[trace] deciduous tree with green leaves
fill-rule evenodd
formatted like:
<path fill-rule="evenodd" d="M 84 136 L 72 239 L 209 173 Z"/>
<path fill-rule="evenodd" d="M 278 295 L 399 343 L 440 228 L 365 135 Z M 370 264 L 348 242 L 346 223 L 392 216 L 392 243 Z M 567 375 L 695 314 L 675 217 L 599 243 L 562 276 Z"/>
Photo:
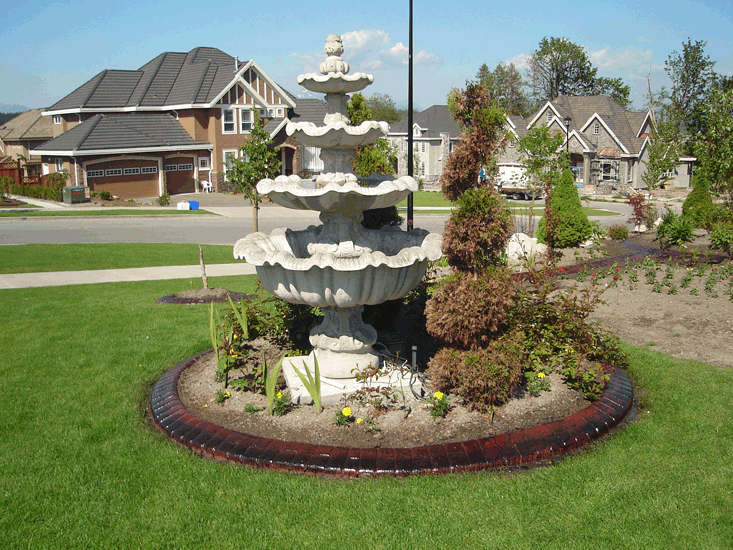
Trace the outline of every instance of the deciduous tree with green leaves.
<path fill-rule="evenodd" d="M 261 179 L 272 178 L 280 174 L 281 164 L 279 157 L 279 148 L 275 147 L 269 134 L 265 131 L 262 120 L 255 111 L 255 120 L 251 133 L 251 139 L 238 149 L 244 154 L 239 158 L 231 158 L 230 166 L 226 174 L 227 179 L 234 184 L 236 191 L 244 194 L 244 198 L 252 203 L 253 213 L 253 231 L 258 232 L 258 215 L 262 196 L 257 192 L 256 185 Z"/>
<path fill-rule="evenodd" d="M 724 197 L 729 207 L 733 209 L 733 88 L 726 91 L 714 90 L 709 102 L 705 107 L 704 114 L 707 120 L 707 132 L 702 138 L 697 140 L 695 147 L 695 155 L 698 159 L 698 166 L 705 174 L 713 192 Z"/>
<path fill-rule="evenodd" d="M 489 88 L 492 99 L 509 114 L 527 116 L 530 110 L 530 102 L 526 92 L 526 84 L 522 76 L 513 63 L 505 64 L 499 63 L 492 72 L 485 63 L 480 67 L 476 76 L 477 80 Z"/>

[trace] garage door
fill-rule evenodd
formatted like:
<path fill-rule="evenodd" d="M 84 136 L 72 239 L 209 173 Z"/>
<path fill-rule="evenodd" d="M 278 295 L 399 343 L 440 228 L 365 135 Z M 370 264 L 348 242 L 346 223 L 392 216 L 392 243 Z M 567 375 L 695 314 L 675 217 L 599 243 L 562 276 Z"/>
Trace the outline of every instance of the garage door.
<path fill-rule="evenodd" d="M 126 160 L 104 163 L 98 163 L 91 165 L 87 165 L 87 182 L 92 191 L 107 191 L 112 195 L 125 199 L 155 197 L 159 196 L 159 178 L 157 162 L 145 161 Z"/>
<path fill-rule="evenodd" d="M 167 179 L 167 185 L 168 193 L 172 195 L 184 193 L 191 193 L 195 192 L 194 175 L 194 168 L 192 158 L 174 158 L 165 160 L 165 167 Z"/>

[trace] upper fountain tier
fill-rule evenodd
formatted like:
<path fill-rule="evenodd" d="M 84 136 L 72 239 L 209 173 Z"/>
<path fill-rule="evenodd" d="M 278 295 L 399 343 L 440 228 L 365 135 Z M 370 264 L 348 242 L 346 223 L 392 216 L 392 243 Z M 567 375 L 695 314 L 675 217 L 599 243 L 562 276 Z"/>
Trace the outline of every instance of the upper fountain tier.
<path fill-rule="evenodd" d="M 359 73 L 348 75 L 349 65 L 340 57 L 344 50 L 341 37 L 333 33 L 327 37 L 324 50 L 329 57 L 320 65 L 320 74 L 311 73 L 298 76 L 298 83 L 308 90 L 326 94 L 327 113 L 324 118 L 324 126 L 318 126 L 310 122 L 287 123 L 286 131 L 288 135 L 293 136 L 305 145 L 328 149 L 353 149 L 370 144 L 389 132 L 387 122 L 367 121 L 352 127 L 348 115 L 348 93 L 358 92 L 373 83 L 373 75 Z M 334 171 L 341 171 L 341 167 L 334 167 Z"/>

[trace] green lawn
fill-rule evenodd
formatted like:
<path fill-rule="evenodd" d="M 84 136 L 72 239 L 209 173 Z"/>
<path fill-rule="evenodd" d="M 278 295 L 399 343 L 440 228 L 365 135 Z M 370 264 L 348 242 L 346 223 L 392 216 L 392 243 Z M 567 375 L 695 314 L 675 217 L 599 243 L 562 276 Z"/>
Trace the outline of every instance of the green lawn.
<path fill-rule="evenodd" d="M 79 244 L 53 245 L 35 244 L 12 246 L 0 246 L 0 274 L 17 273 L 111 269 L 179 265 L 197 265 L 199 261 L 199 245 L 188 244 L 103 244 Z M 205 264 L 234 263 L 233 246 L 213 245 L 202 245 Z"/>
<path fill-rule="evenodd" d="M 151 216 L 184 215 L 217 215 L 213 213 L 205 210 L 148 209 L 144 210 L 133 208 L 121 208 L 119 209 L 71 211 L 57 210 L 28 211 L 24 212 L 0 212 L 0 217 L 65 217 L 69 216 L 74 217 L 120 216 Z"/>
<path fill-rule="evenodd" d="M 0 320 L 0 440 L 0 548 L 164 548 L 187 549 L 362 548 L 379 549 L 472 548 L 625 549 L 731 548 L 733 533 L 733 422 L 731 418 L 733 370 L 675 360 L 647 349 L 631 348 L 631 375 L 642 389 L 638 419 L 610 438 L 555 465 L 525 471 L 340 481 L 262 471 L 210 462 L 184 450 L 148 426 L 143 413 L 149 386 L 171 366 L 209 347 L 207 307 L 159 305 L 154 299 L 201 283 L 193 280 L 108 284 L 0 291 L 3 314 Z M 252 276 L 212 279 L 212 286 L 251 292 L 256 280 Z"/>

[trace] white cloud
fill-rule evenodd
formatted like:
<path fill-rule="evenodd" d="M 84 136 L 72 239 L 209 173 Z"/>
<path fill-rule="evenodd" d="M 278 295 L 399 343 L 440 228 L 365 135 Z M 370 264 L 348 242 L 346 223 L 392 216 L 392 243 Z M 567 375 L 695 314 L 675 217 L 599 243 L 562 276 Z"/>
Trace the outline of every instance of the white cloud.
<path fill-rule="evenodd" d="M 512 62 L 514 64 L 516 69 L 521 71 L 522 70 L 527 70 L 529 67 L 528 61 L 531 56 L 527 54 L 522 53 L 517 55 L 510 59 L 503 62 L 504 65 L 508 65 Z"/>
<path fill-rule="evenodd" d="M 387 32 L 369 27 L 361 30 L 348 32 L 342 35 L 345 53 L 344 58 L 348 60 L 359 57 L 361 55 L 370 53 L 389 43 L 390 40 Z"/>
<path fill-rule="evenodd" d="M 379 59 L 369 60 L 361 64 L 358 68 L 359 72 L 370 71 L 375 72 L 385 67 L 385 63 Z"/>
<path fill-rule="evenodd" d="M 398 42 L 397 44 L 386 50 L 381 51 L 380 54 L 382 57 L 394 63 L 405 65 L 408 63 L 408 49 L 402 42 Z"/>
<path fill-rule="evenodd" d="M 423 66 L 438 65 L 442 64 L 443 58 L 435 54 L 429 53 L 424 50 L 420 50 L 415 56 L 414 62 L 415 66 Z"/>
<path fill-rule="evenodd" d="M 588 51 L 588 56 L 593 65 L 603 72 L 611 72 L 619 70 L 628 72 L 630 78 L 646 78 L 647 72 L 659 70 L 661 67 L 653 63 L 653 55 L 651 50 L 642 50 L 635 47 L 631 47 L 624 50 L 615 50 L 608 47 L 595 51 Z"/>

